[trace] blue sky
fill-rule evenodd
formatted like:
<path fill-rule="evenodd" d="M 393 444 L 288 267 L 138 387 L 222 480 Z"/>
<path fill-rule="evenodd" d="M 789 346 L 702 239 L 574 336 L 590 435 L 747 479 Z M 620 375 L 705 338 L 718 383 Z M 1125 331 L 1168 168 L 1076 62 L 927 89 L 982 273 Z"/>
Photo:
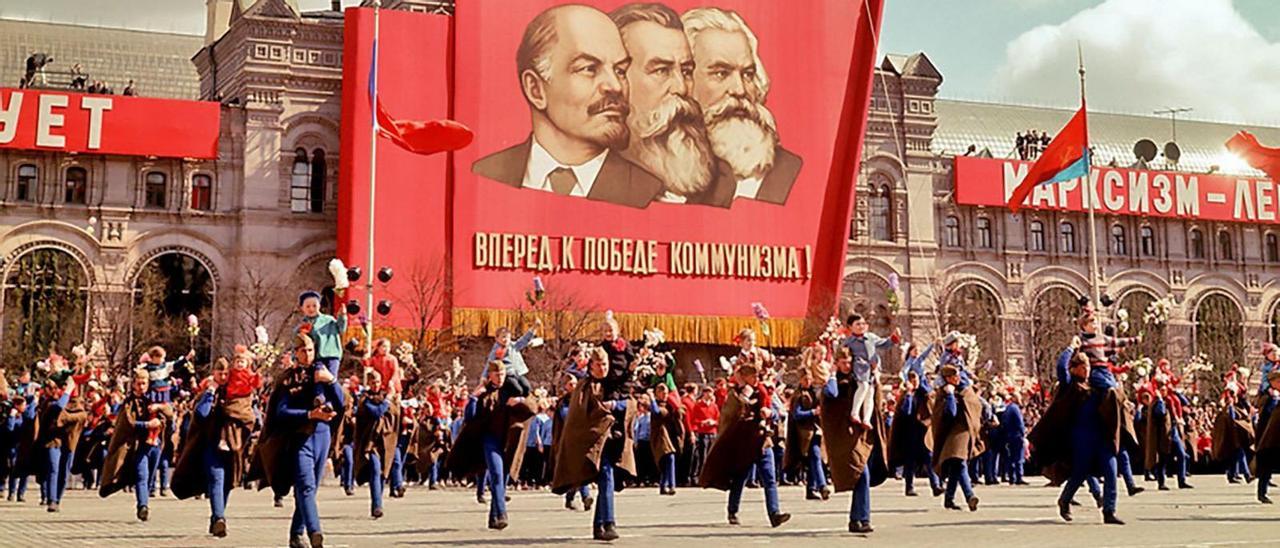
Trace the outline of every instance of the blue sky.
<path fill-rule="evenodd" d="M 905 53 L 924 51 L 944 75 L 941 96 L 989 101 L 1068 106 L 1076 104 L 1074 60 L 1076 40 L 1084 44 L 1091 104 L 1103 110 L 1145 113 L 1165 103 L 1195 108 L 1192 118 L 1280 125 L 1280 0 L 887 0 L 880 52 Z M 1008 53 L 1016 41 L 1019 56 Z"/>

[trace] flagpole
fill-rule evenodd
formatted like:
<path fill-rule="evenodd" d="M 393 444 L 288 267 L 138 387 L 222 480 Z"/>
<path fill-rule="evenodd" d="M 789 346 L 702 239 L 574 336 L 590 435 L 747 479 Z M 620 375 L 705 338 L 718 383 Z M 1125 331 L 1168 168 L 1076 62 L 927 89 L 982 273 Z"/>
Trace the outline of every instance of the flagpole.
<path fill-rule="evenodd" d="M 372 95 L 370 104 L 372 121 L 372 128 L 370 146 L 370 169 L 369 194 L 367 268 L 366 273 L 366 301 L 365 312 L 366 318 L 365 326 L 368 331 L 367 345 L 371 347 L 374 335 L 374 294 L 375 257 L 374 246 L 376 198 L 377 148 L 379 128 L 377 118 L 377 92 L 380 20 L 380 0 L 374 0 L 372 4 L 374 9 L 374 33 L 371 78 Z M 373 348 L 366 348 L 366 352 L 370 352 Z"/>
<path fill-rule="evenodd" d="M 1095 213 L 1097 196 L 1094 190 L 1091 177 L 1091 159 L 1088 149 L 1087 111 L 1085 87 L 1085 67 L 1083 62 L 1082 45 L 1077 41 L 1081 100 L 1081 109 L 1083 113 L 1085 132 L 1085 143 L 1086 171 L 1083 182 L 1085 190 L 1084 194 L 1088 207 L 1088 216 L 1090 240 L 1090 281 L 1092 297 L 1092 301 L 1095 311 L 1101 311 L 1100 284 Z"/>

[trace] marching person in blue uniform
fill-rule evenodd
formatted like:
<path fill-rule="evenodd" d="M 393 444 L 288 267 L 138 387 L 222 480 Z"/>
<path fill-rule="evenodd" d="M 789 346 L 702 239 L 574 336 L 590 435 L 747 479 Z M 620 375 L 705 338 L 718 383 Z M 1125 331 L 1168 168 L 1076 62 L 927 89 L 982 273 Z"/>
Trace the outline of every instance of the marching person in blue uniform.
<path fill-rule="evenodd" d="M 1024 417 L 1019 404 L 1019 397 L 1015 394 L 1008 394 L 1005 407 L 1000 418 L 1005 459 L 1008 464 L 1008 483 L 1015 485 L 1027 485 L 1023 478 L 1026 427 Z"/>
<path fill-rule="evenodd" d="M 506 382 L 506 367 L 502 361 L 489 361 L 486 371 L 486 380 L 473 391 L 464 412 L 464 424 L 456 444 L 447 461 L 448 468 L 459 475 L 482 474 L 490 491 L 488 525 L 489 529 L 502 530 L 508 526 L 506 490 L 507 472 L 504 461 L 510 425 L 528 420 L 536 412 L 520 393 L 521 389 L 515 384 Z"/>
<path fill-rule="evenodd" d="M 884 458 L 885 450 L 882 407 L 877 400 L 874 418 L 870 426 L 853 422 L 851 415 L 856 380 L 852 368 L 853 357 L 848 347 L 838 348 L 834 369 L 821 361 L 811 375 L 823 385 L 820 413 L 830 467 L 830 481 L 837 493 L 851 492 L 851 502 L 848 525 L 848 532 L 865 535 L 872 533 L 870 488 L 884 481 L 889 473 Z M 876 388 L 873 393 L 879 395 L 880 391 Z"/>
<path fill-rule="evenodd" d="M 551 449 L 548 455 L 549 462 L 547 468 L 553 475 L 556 468 L 556 457 L 564 435 L 564 425 L 570 410 L 571 396 L 574 392 L 579 382 L 579 378 L 586 375 L 586 371 L 577 371 L 571 364 L 563 384 L 563 390 L 556 401 L 552 424 L 552 442 Z M 581 499 L 584 511 L 591 511 L 594 500 L 591 496 L 590 485 L 585 483 L 577 489 L 564 492 L 565 508 L 569 510 L 576 510 L 575 494 Z M 581 350 L 581 354 L 586 354 L 585 350 Z"/>
<path fill-rule="evenodd" d="M 154 468 L 153 464 L 160 456 L 163 435 L 174 418 L 174 411 L 169 403 L 154 402 L 148 395 L 150 377 L 145 369 L 137 369 L 133 375 L 130 394 L 117 413 L 114 430 L 102 471 L 102 482 L 98 495 L 104 498 L 131 485 L 136 499 L 136 515 L 138 520 L 146 522 L 149 518 L 149 479 Z"/>
<path fill-rule="evenodd" d="M 364 389 L 356 409 L 353 460 L 355 480 L 358 484 L 368 482 L 370 490 L 371 507 L 370 514 L 373 519 L 379 519 L 384 515 L 383 500 L 383 488 L 390 472 L 388 465 L 396 450 L 399 418 L 398 406 L 383 388 L 381 376 L 377 370 L 368 367 L 365 373 Z"/>
<path fill-rule="evenodd" d="M 209 534 L 220 539 L 227 535 L 226 508 L 231 490 L 239 484 L 245 471 L 245 455 L 251 430 L 243 423 L 229 418 L 228 406 L 247 404 L 238 398 L 228 399 L 225 392 L 229 377 L 228 361 L 218 359 L 213 366 L 210 377 L 203 384 L 194 408 L 194 414 L 176 461 L 172 483 L 174 496 L 180 500 L 202 495 L 207 496 L 210 504 L 210 519 Z"/>
<path fill-rule="evenodd" d="M 944 490 L 932 464 L 933 438 L 931 432 L 931 411 L 929 403 L 931 386 L 923 371 L 913 369 L 906 372 L 902 390 L 899 396 L 893 420 L 889 430 L 887 459 L 890 467 L 901 466 L 906 496 L 917 496 L 914 486 L 915 477 L 922 470 L 926 472 L 933 496 L 940 496 Z"/>
<path fill-rule="evenodd" d="M 968 468 L 968 461 L 980 455 L 983 450 L 980 434 L 982 407 L 982 402 L 971 386 L 962 385 L 961 370 L 951 365 L 946 365 L 939 370 L 943 381 L 942 388 L 935 391 L 932 406 L 934 446 L 934 469 L 945 482 L 944 508 L 957 510 L 961 508 L 954 502 L 957 486 L 962 491 L 970 511 L 977 511 L 979 498 L 974 494 Z"/>
<path fill-rule="evenodd" d="M 1258 420 L 1254 431 L 1259 432 L 1254 461 L 1254 471 L 1257 483 L 1257 500 L 1264 504 L 1272 504 L 1271 500 L 1267 495 L 1273 474 L 1280 466 L 1280 412 L 1277 412 L 1280 407 L 1280 370 L 1271 370 L 1264 378 L 1253 403 L 1258 410 Z"/>

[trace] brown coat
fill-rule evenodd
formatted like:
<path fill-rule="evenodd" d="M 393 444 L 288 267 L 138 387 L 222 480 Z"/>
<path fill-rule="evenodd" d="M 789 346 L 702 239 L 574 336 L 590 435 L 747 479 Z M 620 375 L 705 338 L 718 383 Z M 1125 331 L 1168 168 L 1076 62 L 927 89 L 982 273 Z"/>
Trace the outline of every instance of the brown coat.
<path fill-rule="evenodd" d="M 446 455 L 449 450 L 450 436 L 448 429 L 444 428 L 432 417 L 428 416 L 419 422 L 416 434 L 417 457 L 415 464 L 419 477 L 426 478 L 431 466 Z"/>
<path fill-rule="evenodd" d="M 301 391 L 313 386 L 311 368 L 296 366 L 284 371 L 274 384 L 264 411 L 263 425 L 251 455 L 250 464 L 246 479 L 256 482 L 259 490 L 271 485 L 274 495 L 281 497 L 287 495 L 293 484 L 293 473 L 292 450 L 313 431 L 314 426 L 310 421 L 300 430 L 289 430 L 283 426 L 278 427 L 273 416 L 281 399 L 296 391 Z"/>
<path fill-rule="evenodd" d="M 853 490 L 864 473 L 871 473 L 870 482 L 872 486 L 881 484 L 888 475 L 888 469 L 884 458 L 885 450 L 884 428 L 877 426 L 884 424 L 881 408 L 879 384 L 874 387 L 875 400 L 872 423 L 878 427 L 868 429 L 861 425 L 854 425 L 851 419 L 852 401 L 855 385 L 851 378 L 844 375 L 837 375 L 837 397 L 831 398 L 823 391 L 821 402 L 821 421 L 826 453 L 829 459 L 830 481 L 837 493 Z"/>
<path fill-rule="evenodd" d="M 602 459 L 608 458 L 613 462 L 616 469 L 634 477 L 636 471 L 631 430 L 637 411 L 635 401 L 629 399 L 621 426 L 616 424 L 618 419 L 616 414 L 605 407 L 603 398 L 603 383 L 589 376 L 581 381 L 570 396 L 569 410 L 554 451 L 555 465 L 552 486 L 553 493 L 563 494 L 596 480 Z M 615 485 L 620 487 L 623 482 L 615 480 Z"/>
<path fill-rule="evenodd" d="M 72 455 L 76 451 L 88 414 L 79 398 L 70 397 L 66 406 L 60 409 L 52 407 L 47 399 L 42 399 L 40 403 L 42 407 L 38 413 L 38 445 L 45 448 L 66 448 Z"/>
<path fill-rule="evenodd" d="M 821 437 L 821 417 L 817 416 L 807 420 L 797 419 L 797 412 L 802 410 L 809 411 L 815 411 L 818 407 L 819 402 L 818 389 L 815 385 L 808 388 L 797 388 L 792 398 L 787 421 L 786 449 L 783 461 L 783 469 L 788 471 L 797 469 L 804 466 L 812 448 L 814 437 Z"/>
<path fill-rule="evenodd" d="M 1266 466 L 1273 470 L 1280 469 L 1280 406 L 1269 414 L 1265 425 L 1260 421 L 1256 428 L 1258 432 L 1255 455 L 1252 465 L 1253 473 L 1256 474 L 1259 467 Z M 1264 409 L 1268 402 L 1270 397 L 1266 391 L 1255 397 L 1255 408 L 1260 410 Z"/>
<path fill-rule="evenodd" d="M 1088 397 L 1089 391 L 1086 381 L 1080 380 L 1059 388 L 1042 417 L 1027 435 L 1027 439 L 1031 446 L 1034 459 L 1041 463 L 1043 475 L 1054 485 L 1060 484 L 1068 479 L 1071 471 L 1072 453 L 1072 446 L 1070 433 L 1080 408 Z"/>
<path fill-rule="evenodd" d="M 131 396 L 122 404 L 117 416 L 113 434 L 108 447 L 108 453 L 104 461 L 99 492 L 99 497 L 107 497 L 127 486 L 135 485 L 137 479 L 135 469 L 132 465 L 146 444 L 148 430 L 135 428 L 135 422 L 147 421 L 153 418 L 161 420 L 160 432 L 167 432 L 175 416 L 172 406 L 165 404 L 153 414 L 149 409 L 150 402 L 143 396 Z"/>
<path fill-rule="evenodd" d="M 1148 405 L 1145 413 L 1146 419 L 1146 428 L 1144 434 L 1144 466 L 1148 469 L 1154 469 L 1159 462 L 1161 456 L 1170 454 L 1172 450 L 1172 430 L 1173 426 L 1172 415 L 1167 408 L 1162 417 L 1156 418 L 1153 413 L 1154 403 Z"/>
<path fill-rule="evenodd" d="M 656 402 L 658 411 L 651 414 L 651 434 L 650 441 L 652 454 L 656 464 L 660 464 L 660 459 L 665 455 L 674 453 L 678 454 L 682 451 L 684 441 L 687 435 L 685 428 L 684 418 L 685 412 L 674 397 L 667 400 Z"/>
<path fill-rule="evenodd" d="M 980 435 L 982 412 L 982 401 L 972 387 L 967 387 L 956 392 L 958 413 L 955 417 L 946 417 L 944 413 L 947 393 L 940 389 L 935 391 L 932 404 L 932 431 L 936 450 L 933 456 L 933 465 L 936 473 L 941 473 L 943 463 L 951 459 L 969 460 L 981 454 L 984 449 Z"/>
<path fill-rule="evenodd" d="M 763 450 L 772 446 L 772 439 L 767 422 L 762 416 L 762 399 L 757 393 L 749 400 L 742 396 L 742 387 L 733 387 L 729 391 L 720 414 L 717 438 L 708 452 L 699 481 L 700 487 L 729 490 L 734 479 L 747 473 L 750 468 L 761 456 Z"/>
<path fill-rule="evenodd" d="M 896 467 L 910 460 L 924 459 L 922 455 L 933 451 L 932 419 L 931 408 L 927 392 L 919 388 L 913 396 L 916 400 L 913 413 L 908 417 L 896 413 L 889 429 L 886 455 L 888 465 Z M 907 394 L 900 396 L 898 410 L 902 408 L 902 400 Z"/>
<path fill-rule="evenodd" d="M 1211 436 L 1212 441 L 1211 450 L 1211 457 L 1217 461 L 1223 461 L 1234 456 L 1238 449 L 1251 449 L 1255 439 L 1254 429 L 1250 419 L 1250 412 L 1248 408 L 1235 407 L 1236 418 L 1232 418 L 1228 409 L 1224 409 L 1216 416 Z"/>
<path fill-rule="evenodd" d="M 400 415 L 400 407 L 392 402 L 385 414 L 379 417 L 368 410 L 364 404 L 367 399 L 374 398 L 374 402 L 380 404 L 386 395 L 379 393 L 364 395 L 357 407 L 355 418 L 355 433 L 353 451 L 353 469 L 355 481 L 361 485 L 369 481 L 383 481 L 388 478 L 396 448 Z M 369 454 L 377 454 L 382 464 L 381 478 L 370 478 L 371 470 L 365 470 L 370 461 Z"/>
<path fill-rule="evenodd" d="M 227 444 L 233 451 L 222 452 L 227 466 L 225 472 L 224 485 L 227 491 L 239 485 L 246 468 L 251 427 L 242 422 L 239 407 L 250 402 L 248 397 L 231 400 L 232 409 L 228 409 L 220 391 L 209 417 L 202 418 L 193 412 L 190 425 L 176 460 L 171 485 L 175 497 L 181 500 L 200 495 L 207 495 L 207 477 L 208 465 L 205 460 L 205 448 L 217 445 L 229 432 L 238 431 L 231 437 L 240 439 L 241 446 L 237 449 L 230 439 Z"/>
<path fill-rule="evenodd" d="M 533 415 L 534 411 L 527 403 L 523 402 L 513 405 L 501 404 L 501 388 L 490 388 L 477 398 L 475 415 L 465 420 L 454 448 L 451 452 L 446 463 L 447 468 L 459 475 L 471 475 L 485 472 L 485 461 L 483 451 L 484 438 L 492 435 L 503 442 L 505 456 L 509 440 L 511 425 L 524 422 Z"/>

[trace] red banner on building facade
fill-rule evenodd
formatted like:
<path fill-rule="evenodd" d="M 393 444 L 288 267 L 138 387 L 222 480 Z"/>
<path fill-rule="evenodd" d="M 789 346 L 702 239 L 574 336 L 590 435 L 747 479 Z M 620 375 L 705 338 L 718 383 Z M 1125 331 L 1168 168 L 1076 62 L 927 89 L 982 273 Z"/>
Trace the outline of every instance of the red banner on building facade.
<path fill-rule="evenodd" d="M 1024 208 L 1087 212 L 1086 190 L 1090 189 L 1097 212 L 1107 214 L 1191 218 L 1203 220 L 1276 223 L 1280 214 L 1280 193 L 1275 182 L 1266 179 L 1188 172 L 1142 170 L 1094 166 L 1086 183 L 1083 178 L 1037 187 L 1024 202 Z M 1009 196 L 1026 175 L 1031 162 L 1014 160 L 968 157 L 956 157 L 954 167 L 956 200 L 958 204 L 1006 207 Z"/>
<path fill-rule="evenodd" d="M 379 147 L 377 253 L 391 264 L 445 256 L 451 270 L 453 317 L 473 322 L 524 306 L 533 276 L 541 276 L 549 290 L 589 308 L 639 316 L 660 327 L 677 317 L 687 326 L 726 317 L 749 317 L 751 302 L 764 302 L 775 318 L 801 320 L 821 293 L 830 307 L 841 278 L 852 196 L 875 54 L 872 26 L 878 24 L 881 2 L 814 1 L 800 9 L 777 2 L 673 0 L 660 4 L 597 0 L 576 4 L 548 0 L 523 2 L 476 1 L 459 4 L 449 48 L 441 47 L 436 29 L 449 19 L 390 11 L 381 12 L 378 95 L 400 117 L 425 119 L 449 115 L 476 131 L 473 145 L 454 154 L 450 166 Z M 349 12 L 344 85 L 344 119 L 343 172 L 344 203 L 340 203 L 340 251 L 348 261 L 360 261 L 367 218 L 368 80 L 371 11 Z M 424 204 L 417 215 L 383 221 L 384 198 Z M 411 57 L 415 68 L 402 71 L 388 67 Z M 441 87 L 452 81 L 452 108 Z M 703 333 L 675 340 L 721 339 Z"/>
<path fill-rule="evenodd" d="M 0 148 L 102 154 L 209 159 L 216 158 L 220 121 L 219 103 L 123 96 L 71 93 L 43 90 L 2 88 L 0 92 Z"/>

